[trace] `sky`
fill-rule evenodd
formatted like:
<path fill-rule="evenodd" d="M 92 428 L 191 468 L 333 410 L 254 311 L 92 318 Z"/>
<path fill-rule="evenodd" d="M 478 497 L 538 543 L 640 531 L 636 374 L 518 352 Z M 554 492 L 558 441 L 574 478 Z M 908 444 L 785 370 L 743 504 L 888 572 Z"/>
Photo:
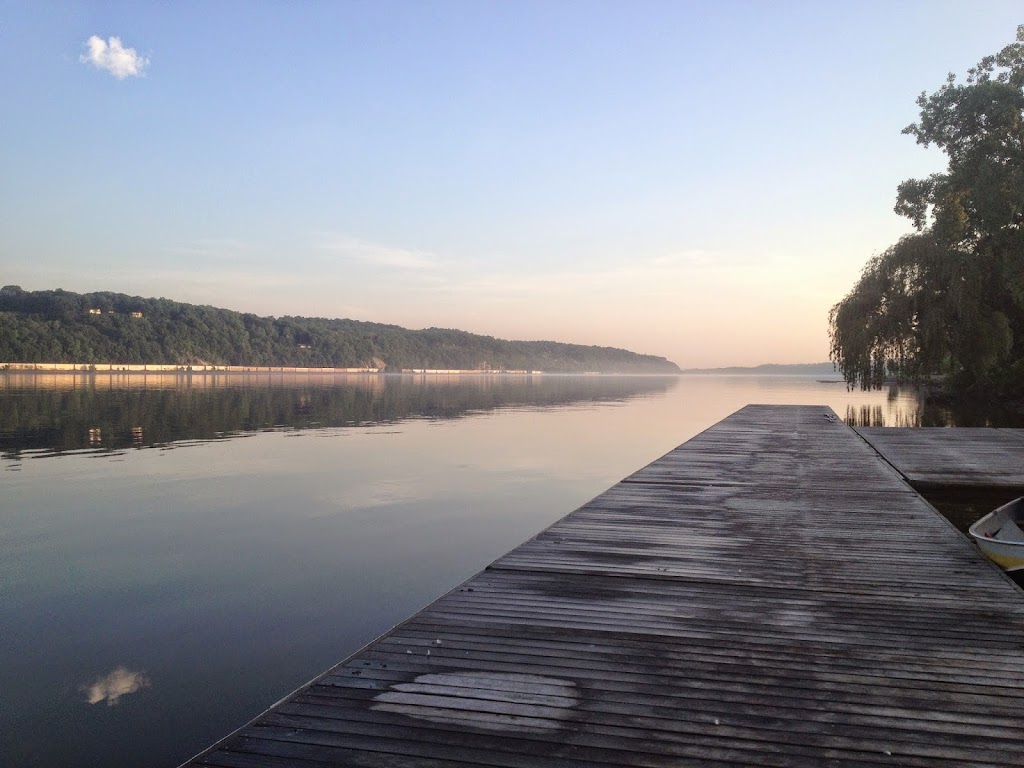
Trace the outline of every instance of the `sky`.
<path fill-rule="evenodd" d="M 447 327 L 513 339 L 544 339 L 618 347 L 664 356 L 684 367 L 816 362 L 828 359 L 827 311 L 851 289 L 866 261 L 912 229 L 892 211 L 898 182 L 942 170 L 945 158 L 900 132 L 917 117 L 916 97 L 1011 42 L 1024 16 L 1019 0 L 861 2 L 480 0 L 438 1 L 41 3 L 4 0 L 0 16 L 0 285 L 155 296 L 267 315 L 346 317 L 414 328 Z"/>

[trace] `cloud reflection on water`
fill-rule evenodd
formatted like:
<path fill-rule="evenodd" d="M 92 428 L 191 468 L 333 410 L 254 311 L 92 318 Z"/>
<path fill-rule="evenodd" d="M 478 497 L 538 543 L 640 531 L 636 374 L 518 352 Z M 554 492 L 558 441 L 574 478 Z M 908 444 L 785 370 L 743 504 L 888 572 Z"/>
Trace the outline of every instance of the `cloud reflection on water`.
<path fill-rule="evenodd" d="M 82 686 L 81 690 L 87 694 L 86 702 L 90 704 L 96 704 L 105 701 L 109 707 L 116 705 L 121 697 L 134 693 L 151 685 L 149 679 L 140 671 L 133 672 L 123 666 L 119 666 L 107 675 L 96 679 L 91 685 Z"/>

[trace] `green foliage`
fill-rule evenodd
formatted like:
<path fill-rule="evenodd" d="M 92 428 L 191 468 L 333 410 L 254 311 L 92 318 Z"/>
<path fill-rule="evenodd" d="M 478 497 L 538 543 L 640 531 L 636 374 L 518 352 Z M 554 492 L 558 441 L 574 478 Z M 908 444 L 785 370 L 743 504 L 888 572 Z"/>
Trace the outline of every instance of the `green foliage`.
<path fill-rule="evenodd" d="M 942 289 L 955 262 L 955 255 L 941 248 L 930 235 L 912 235 L 904 238 L 882 254 L 871 259 L 855 287 L 843 301 L 833 307 L 830 314 L 832 358 L 840 361 L 845 377 L 866 387 L 881 387 L 887 377 L 894 374 L 913 379 L 940 366 L 943 360 L 932 357 L 936 339 L 944 335 L 950 322 L 948 302 Z"/>
<path fill-rule="evenodd" d="M 77 294 L 61 290 L 27 292 L 14 285 L 0 289 L 0 362 L 152 363 L 182 365 L 203 364 L 320 367 L 378 367 L 376 361 L 383 361 L 390 371 L 404 368 L 537 370 L 567 372 L 677 373 L 679 369 L 665 358 L 639 354 L 619 349 L 548 342 L 507 341 L 448 329 L 407 330 L 396 326 L 341 319 L 289 317 L 262 317 L 209 307 L 109 293 Z"/>
<path fill-rule="evenodd" d="M 919 96 L 920 120 L 903 130 L 925 147 L 937 146 L 948 156 L 947 170 L 924 179 L 910 179 L 899 185 L 895 211 L 911 220 L 919 234 L 907 237 L 869 262 L 854 289 L 829 312 L 832 355 L 849 384 L 879 388 L 887 374 L 914 381 L 933 374 L 945 374 L 960 393 L 1018 394 L 1024 385 L 1013 372 L 1024 368 L 1024 24 L 1017 31 L 1017 42 L 982 60 L 960 84 L 952 73 L 938 92 Z"/>

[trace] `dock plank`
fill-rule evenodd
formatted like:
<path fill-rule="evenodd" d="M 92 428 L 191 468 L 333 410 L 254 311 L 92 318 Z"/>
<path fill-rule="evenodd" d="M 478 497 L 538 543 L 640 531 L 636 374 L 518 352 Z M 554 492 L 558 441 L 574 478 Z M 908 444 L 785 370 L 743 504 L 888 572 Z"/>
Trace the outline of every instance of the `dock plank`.
<path fill-rule="evenodd" d="M 306 768 L 327 765 L 435 768 L 442 765 L 551 767 L 596 766 L 1024 766 L 1024 735 L 1018 716 L 1024 704 L 1024 595 L 927 504 L 874 448 L 822 406 L 748 406 L 604 492 L 187 764 L 226 768 Z"/>
<path fill-rule="evenodd" d="M 915 487 L 922 489 L 953 487 L 962 488 L 976 487 L 1024 490 L 1024 429 L 984 428 L 930 428 L 908 429 L 863 427 L 856 431 Z"/>

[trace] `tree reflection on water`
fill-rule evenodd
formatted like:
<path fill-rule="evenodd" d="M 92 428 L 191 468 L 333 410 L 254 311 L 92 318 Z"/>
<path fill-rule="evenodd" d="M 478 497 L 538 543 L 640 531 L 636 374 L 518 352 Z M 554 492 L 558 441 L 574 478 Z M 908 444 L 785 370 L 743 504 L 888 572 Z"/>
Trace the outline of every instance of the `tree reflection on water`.
<path fill-rule="evenodd" d="M 675 377 L 645 376 L 518 376 L 244 375 L 222 376 L 138 375 L 91 376 L 71 374 L 49 375 L 6 374 L 0 377 L 0 459 L 16 460 L 27 451 L 34 456 L 58 455 L 67 452 L 105 452 L 238 437 L 258 431 L 372 426 L 416 419 L 448 420 L 499 409 L 524 409 L 619 401 L 665 392 L 678 381 Z"/>
<path fill-rule="evenodd" d="M 1024 413 L 1014 409 L 1011 404 L 1005 404 L 979 401 L 954 403 L 925 400 L 922 404 L 919 400 L 916 408 L 886 409 L 880 404 L 847 404 L 844 422 L 853 427 L 1024 427 Z M 894 387 L 889 389 L 887 399 L 891 402 L 899 396 L 900 390 Z"/>

